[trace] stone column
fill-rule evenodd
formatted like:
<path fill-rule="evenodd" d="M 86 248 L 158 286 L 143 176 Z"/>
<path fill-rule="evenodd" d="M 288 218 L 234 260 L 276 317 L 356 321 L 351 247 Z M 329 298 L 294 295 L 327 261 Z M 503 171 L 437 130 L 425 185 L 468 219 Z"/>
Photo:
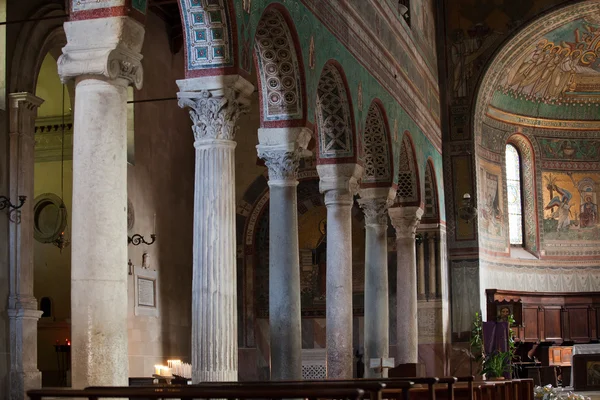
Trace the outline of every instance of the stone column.
<path fill-rule="evenodd" d="M 430 233 L 428 238 L 429 252 L 429 263 L 428 267 L 429 271 L 429 292 L 431 296 L 435 298 L 437 295 L 437 277 L 436 270 L 437 272 L 436 259 L 436 237 L 435 233 Z"/>
<path fill-rule="evenodd" d="M 418 249 L 417 271 L 418 275 L 417 277 L 418 293 L 419 296 L 425 296 L 426 291 L 425 272 L 425 242 L 424 238 L 426 234 L 422 233 L 423 240 L 417 245 Z"/>
<path fill-rule="evenodd" d="M 37 368 L 37 322 L 42 313 L 38 308 L 37 301 L 34 296 L 34 223 L 33 219 L 34 185 L 34 171 L 35 121 L 38 107 L 42 104 L 43 100 L 29 93 L 14 93 L 9 95 L 10 156 L 9 163 L 10 189 L 10 199 L 13 204 L 19 204 L 18 196 L 28 196 L 24 204 L 19 210 L 5 210 L 10 218 L 9 229 L 9 293 L 8 306 L 10 350 L 10 399 L 25 399 L 27 390 L 41 388 L 41 373 Z"/>
<path fill-rule="evenodd" d="M 324 164 L 316 166 L 320 179 L 320 191 L 324 194 L 327 211 L 327 225 L 326 238 L 327 242 L 326 279 L 326 336 L 327 358 L 327 377 L 334 379 L 351 379 L 353 375 L 352 318 L 352 250 L 351 211 L 353 203 L 353 196 L 357 193 L 358 187 L 357 182 L 362 173 L 362 167 L 356 164 Z"/>
<path fill-rule="evenodd" d="M 358 202 L 365 215 L 366 244 L 365 249 L 365 273 L 364 306 L 365 310 L 364 321 L 364 350 L 365 378 L 380 377 L 380 373 L 369 367 L 371 358 L 387 358 L 389 354 L 389 309 L 387 237 L 388 219 L 387 209 L 393 200 L 395 192 L 389 188 L 360 189 L 361 198 Z M 387 377 L 387 369 L 383 369 L 383 376 Z"/>
<path fill-rule="evenodd" d="M 142 82 L 141 49 L 144 36 L 144 26 L 129 17 L 113 17 L 69 22 L 63 24 L 68 41 L 58 62 L 58 71 L 63 82 L 76 78 L 74 123 L 73 174 L 71 300 L 71 344 L 72 387 L 79 388 L 90 386 L 123 386 L 128 384 L 127 285 L 127 156 L 126 152 L 127 132 L 127 116 L 126 112 L 127 86 L 133 84 L 139 88 Z"/>
<path fill-rule="evenodd" d="M 396 362 L 398 364 L 418 364 L 418 339 L 417 306 L 416 260 L 415 241 L 415 234 L 417 226 L 423 213 L 423 209 L 416 207 L 395 207 L 388 210 L 392 224 L 396 230 L 397 262 L 397 314 L 396 319 L 398 340 Z"/>
<path fill-rule="evenodd" d="M 299 161 L 305 152 L 311 137 L 310 129 L 304 128 L 275 128 L 273 129 L 258 129 L 259 143 L 257 147 L 259 157 L 265 160 L 269 173 L 270 198 L 269 203 L 269 309 L 271 372 L 271 380 L 302 380 L 300 277 L 297 211 L 297 170 Z"/>
<path fill-rule="evenodd" d="M 180 90 L 178 94 L 180 106 L 189 108 L 196 148 L 193 245 L 192 309 L 192 379 L 194 383 L 214 381 L 234 381 L 238 379 L 237 305 L 235 185 L 235 160 L 234 156 L 236 125 L 239 116 L 248 110 L 250 95 L 253 91 L 253 86 L 238 75 L 188 79 L 177 81 Z"/>

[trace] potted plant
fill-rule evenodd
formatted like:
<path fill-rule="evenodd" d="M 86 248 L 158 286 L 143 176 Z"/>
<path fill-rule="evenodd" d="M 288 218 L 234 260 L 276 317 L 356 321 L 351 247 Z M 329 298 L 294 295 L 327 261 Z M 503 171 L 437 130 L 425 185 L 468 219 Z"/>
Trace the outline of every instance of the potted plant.
<path fill-rule="evenodd" d="M 510 352 L 505 352 L 497 351 L 485 356 L 483 362 L 483 367 L 482 372 L 485 376 L 487 380 L 501 380 L 505 379 L 504 374 L 510 371 L 510 361 L 511 357 Z"/>

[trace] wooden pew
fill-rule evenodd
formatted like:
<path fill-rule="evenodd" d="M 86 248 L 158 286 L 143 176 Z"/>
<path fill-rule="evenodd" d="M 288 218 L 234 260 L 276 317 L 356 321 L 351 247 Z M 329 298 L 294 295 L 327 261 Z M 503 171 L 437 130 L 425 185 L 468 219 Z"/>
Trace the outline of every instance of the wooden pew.
<path fill-rule="evenodd" d="M 101 398 L 157 399 L 170 399 L 175 398 L 183 400 L 190 400 L 199 398 L 204 399 L 285 399 L 293 398 L 314 399 L 336 399 L 363 400 L 364 391 L 357 389 L 330 388 L 308 389 L 291 389 L 272 387 L 261 387 L 257 385 L 252 387 L 245 386 L 204 388 L 179 386 L 169 387 L 142 388 L 138 387 L 100 388 L 80 390 L 66 389 L 43 389 L 31 390 L 27 392 L 30 400 L 39 400 L 56 397 L 63 398 L 83 398 L 91 400 L 97 400 Z"/>
<path fill-rule="evenodd" d="M 350 389 L 357 389 L 361 390 L 372 400 L 382 400 L 382 393 L 386 385 L 380 381 L 362 380 L 322 380 L 318 381 L 262 381 L 228 382 L 206 382 L 198 384 L 181 386 L 177 385 L 162 385 L 163 388 L 178 387 L 185 391 L 188 388 L 209 390 L 227 388 L 235 388 L 242 387 L 255 388 L 259 387 L 264 388 L 270 388 L 284 390 L 315 390 L 315 391 L 327 389 L 333 390 Z M 401 389 L 407 393 L 412 386 L 412 382 L 401 381 L 391 386 Z M 122 387 L 89 387 L 85 390 L 113 390 L 118 391 Z M 403 399 L 408 400 L 408 396 L 404 396 Z M 146 387 L 147 388 L 156 388 L 156 386 Z"/>

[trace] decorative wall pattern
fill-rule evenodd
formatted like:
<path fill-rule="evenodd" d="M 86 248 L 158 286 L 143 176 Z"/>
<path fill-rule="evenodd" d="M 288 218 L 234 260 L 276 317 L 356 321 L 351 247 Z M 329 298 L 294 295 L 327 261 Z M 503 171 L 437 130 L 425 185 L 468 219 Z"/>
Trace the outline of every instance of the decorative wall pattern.
<path fill-rule="evenodd" d="M 600 161 L 600 140 L 595 139 L 563 138 L 536 137 L 536 139 L 542 152 L 541 155 L 542 158 L 548 160 L 581 161 Z"/>
<path fill-rule="evenodd" d="M 255 39 L 255 47 L 262 90 L 262 108 L 264 121 L 271 121 L 301 119 L 303 115 L 303 97 L 299 63 L 290 30 L 282 14 L 274 9 L 269 9 L 260 20 L 257 27 Z"/>
<path fill-rule="evenodd" d="M 399 158 L 397 192 L 396 201 L 401 204 L 414 203 L 420 203 L 418 184 L 418 177 L 416 172 L 416 168 L 412 144 L 409 137 L 406 133 L 403 137 Z"/>
<path fill-rule="evenodd" d="M 361 147 L 364 154 L 364 173 L 362 179 L 363 184 L 381 183 L 390 185 L 392 180 L 389 133 L 381 111 L 379 107 L 376 103 L 372 103 L 368 110 L 363 138 L 363 144 Z"/>
<path fill-rule="evenodd" d="M 74 12 L 86 11 L 95 9 L 115 7 L 121 7 L 125 6 L 126 0 L 106 0 L 102 1 L 94 0 L 71 0 L 71 11 Z"/>
<path fill-rule="evenodd" d="M 187 71 L 229 67 L 233 66 L 233 46 L 228 4 L 226 0 L 180 0 L 181 13 L 184 19 L 184 28 L 187 53 Z"/>
<path fill-rule="evenodd" d="M 354 156 L 354 147 L 353 128 L 350 109 L 349 99 L 349 95 L 346 90 L 343 80 L 337 68 L 331 64 L 327 64 L 323 69 L 317 90 L 317 117 L 319 140 L 319 158 L 331 159 L 334 158 L 345 158 Z"/>

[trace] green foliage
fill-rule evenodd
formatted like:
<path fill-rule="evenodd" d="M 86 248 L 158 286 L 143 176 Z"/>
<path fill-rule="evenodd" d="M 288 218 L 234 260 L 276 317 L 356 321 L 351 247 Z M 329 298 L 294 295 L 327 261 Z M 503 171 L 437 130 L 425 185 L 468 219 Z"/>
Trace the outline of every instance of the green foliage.
<path fill-rule="evenodd" d="M 486 378 L 498 377 L 502 377 L 505 373 L 510 371 L 510 360 L 511 360 L 509 352 L 495 352 L 491 354 L 486 356 L 484 360 L 483 365 L 482 373 L 486 375 Z"/>
<path fill-rule="evenodd" d="M 475 360 L 479 363 L 483 358 L 483 323 L 481 314 L 478 312 L 476 312 L 473 322 L 472 326 L 470 342 L 470 350 Z"/>

